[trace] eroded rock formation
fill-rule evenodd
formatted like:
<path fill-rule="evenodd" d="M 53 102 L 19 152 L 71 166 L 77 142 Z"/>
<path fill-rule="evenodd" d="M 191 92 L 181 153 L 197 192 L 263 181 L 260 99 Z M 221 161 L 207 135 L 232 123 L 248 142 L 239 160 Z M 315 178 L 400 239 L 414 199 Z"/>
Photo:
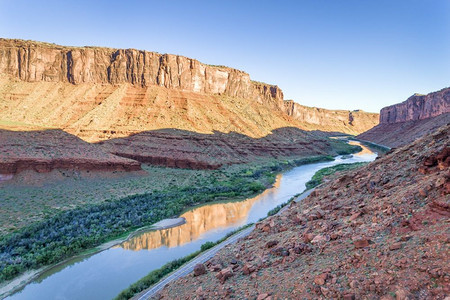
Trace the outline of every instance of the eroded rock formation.
<path fill-rule="evenodd" d="M 432 132 L 443 125 L 450 123 L 450 88 L 446 88 L 426 95 L 413 95 L 405 101 L 401 103 L 383 108 L 380 113 L 380 124 L 357 137 L 361 139 L 366 140 L 391 147 L 398 147 L 410 143 L 419 138 Z"/>
<path fill-rule="evenodd" d="M 227 67 L 207 65 L 186 57 L 131 49 L 116 49 L 93 47 L 67 47 L 46 43 L 18 40 L 0 39 L 0 128 L 18 130 L 29 130 L 59 128 L 90 143 L 104 141 L 103 145 L 95 145 L 98 150 L 146 163 L 172 167 L 204 169 L 217 168 L 225 164 L 245 162 L 256 158 L 318 155 L 335 153 L 327 139 L 298 129 L 319 129 L 334 131 L 357 126 L 359 118 L 346 112 L 345 124 L 341 126 L 340 115 L 330 112 L 316 120 L 312 117 L 295 119 L 286 113 L 282 92 L 277 86 L 251 81 L 247 73 Z M 66 162 L 57 164 L 54 159 L 52 165 L 68 166 Z M 329 117 L 337 120 L 323 124 Z M 25 152 L 22 160 L 31 159 Z"/>
<path fill-rule="evenodd" d="M 450 87 L 439 91 L 424 95 L 415 94 L 402 103 L 397 104 L 383 108 L 380 112 L 380 124 L 389 124 L 428 119 L 436 116 L 450 112 Z"/>
<path fill-rule="evenodd" d="M 99 143 L 104 150 L 119 156 L 133 159 L 143 163 L 172 167 L 196 169 L 216 169 L 224 165 L 249 162 L 258 159 L 297 157 L 336 154 L 328 139 L 319 137 L 312 133 L 291 127 L 293 128 L 283 128 L 274 130 L 272 134 L 256 139 L 237 133 L 226 134 L 218 132 L 211 134 L 205 134 L 171 129 L 143 132 L 128 137 L 108 140 Z"/>
<path fill-rule="evenodd" d="M 166 128 L 174 128 L 204 133 L 211 133 L 216 130 L 227 133 L 234 131 L 254 137 L 263 137 L 276 128 L 300 125 L 283 113 L 283 93 L 277 86 L 251 81 L 247 73 L 227 67 L 207 65 L 186 57 L 131 49 L 116 49 L 93 47 L 68 47 L 31 41 L 0 39 L 0 120 L 4 121 L 0 126 L 5 128 L 5 124 L 15 124 L 16 129 L 28 130 L 30 126 L 60 128 L 90 142 L 125 136 L 144 131 Z"/>

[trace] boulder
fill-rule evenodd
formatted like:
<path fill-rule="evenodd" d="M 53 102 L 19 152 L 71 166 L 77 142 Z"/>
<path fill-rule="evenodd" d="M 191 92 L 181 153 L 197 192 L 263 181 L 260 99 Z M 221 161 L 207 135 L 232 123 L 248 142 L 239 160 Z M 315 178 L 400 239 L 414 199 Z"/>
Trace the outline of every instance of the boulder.
<path fill-rule="evenodd" d="M 205 274 L 207 272 L 206 267 L 202 264 L 197 264 L 194 268 L 194 276 L 199 276 Z"/>

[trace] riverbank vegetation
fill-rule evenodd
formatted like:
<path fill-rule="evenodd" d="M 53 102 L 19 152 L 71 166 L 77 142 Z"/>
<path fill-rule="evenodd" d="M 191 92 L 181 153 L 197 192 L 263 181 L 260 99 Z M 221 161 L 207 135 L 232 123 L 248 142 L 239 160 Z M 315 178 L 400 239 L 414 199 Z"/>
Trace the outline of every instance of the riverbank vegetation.
<path fill-rule="evenodd" d="M 384 153 L 385 153 L 392 149 L 390 147 L 378 144 L 368 141 L 364 140 L 360 140 L 355 138 L 351 140 L 355 140 L 361 143 L 361 144 L 371 148 L 372 149 L 377 151 L 383 154 Z"/>
<path fill-rule="evenodd" d="M 0 242 L 0 282 L 11 279 L 27 270 L 34 269 L 60 262 L 68 258 L 141 227 L 150 225 L 165 218 L 176 216 L 185 208 L 204 203 L 220 200 L 250 197 L 262 191 L 274 182 L 276 174 L 288 168 L 304 164 L 332 160 L 331 156 L 319 156 L 287 160 L 281 160 L 250 164 L 229 166 L 228 168 L 211 171 L 215 175 L 203 179 L 203 183 L 199 185 L 192 185 L 168 186 L 162 190 L 155 190 L 140 194 L 131 195 L 115 200 L 111 199 L 99 203 L 87 204 L 73 209 L 60 212 L 1 237 Z M 161 181 L 161 178 L 155 179 Z"/>

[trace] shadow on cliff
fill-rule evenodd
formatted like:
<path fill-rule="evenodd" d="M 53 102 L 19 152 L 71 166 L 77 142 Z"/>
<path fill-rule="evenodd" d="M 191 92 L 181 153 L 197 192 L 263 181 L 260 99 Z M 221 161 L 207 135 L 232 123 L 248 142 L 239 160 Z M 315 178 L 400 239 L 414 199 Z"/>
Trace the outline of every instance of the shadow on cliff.
<path fill-rule="evenodd" d="M 295 127 L 285 127 L 274 130 L 270 135 L 259 138 L 254 138 L 235 132 L 228 133 L 216 132 L 205 134 L 190 131 L 175 129 L 162 129 L 142 132 L 121 138 L 116 138 L 96 143 L 88 143 L 77 137 L 62 130 L 56 129 L 25 131 L 0 130 L 0 174 L 15 174 L 28 170 L 34 171 L 38 173 L 48 173 L 53 170 L 127 172 L 141 170 L 141 163 L 169 167 L 193 169 L 217 169 L 224 165 L 249 162 L 261 160 L 338 154 L 341 142 L 328 139 L 330 133 L 308 132 Z"/>
<path fill-rule="evenodd" d="M 31 131 L 15 131 L 0 129 L 0 174 L 16 174 L 28 170 L 34 171 L 38 173 L 48 173 L 56 169 L 60 170 L 83 171 L 127 172 L 132 171 L 141 171 L 140 163 L 133 160 L 113 155 L 105 151 L 97 145 L 86 142 L 79 138 L 60 129 L 35 130 Z M 0 182 L 2 178 L 0 175 Z"/>
<path fill-rule="evenodd" d="M 224 133 L 216 131 L 211 134 L 206 134 L 177 129 L 162 129 L 142 132 L 122 138 L 116 138 L 96 143 L 105 150 L 119 156 L 136 160 L 143 163 L 171 167 L 195 169 L 216 169 L 224 165 L 254 161 L 260 159 L 299 157 L 322 155 L 332 155 L 337 154 L 335 145 L 339 142 L 328 140 L 329 133 L 320 134 L 299 129 L 295 127 L 285 127 L 273 130 L 271 134 L 259 138 L 253 138 L 236 132 Z"/>

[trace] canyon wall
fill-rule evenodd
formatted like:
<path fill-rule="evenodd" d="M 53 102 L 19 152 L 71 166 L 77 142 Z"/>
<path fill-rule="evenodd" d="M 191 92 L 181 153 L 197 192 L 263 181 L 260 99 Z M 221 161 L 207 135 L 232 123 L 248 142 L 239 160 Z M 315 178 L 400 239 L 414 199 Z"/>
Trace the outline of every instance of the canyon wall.
<path fill-rule="evenodd" d="M 277 86 L 251 81 L 247 73 L 227 67 L 207 65 L 186 57 L 131 49 L 115 49 L 95 47 L 69 47 L 40 42 L 5 39 L 0 39 L 0 127 L 10 130 L 13 123 L 15 129 L 60 128 L 89 142 L 127 136 L 144 131 L 166 128 L 173 128 L 203 133 L 223 132 L 227 133 L 234 131 L 254 137 L 263 137 L 274 129 L 299 125 L 283 112 L 283 93 Z"/>
<path fill-rule="evenodd" d="M 6 39 L 0 39 L 0 117 L 0 121 L 63 129 L 89 142 L 127 136 L 140 132 L 165 128 L 173 128 L 205 133 L 219 131 L 227 133 L 233 131 L 255 137 L 263 137 L 278 128 L 293 126 L 308 130 L 317 130 L 358 134 L 376 125 L 378 115 L 359 111 L 337 111 L 306 107 L 290 101 L 283 101 L 283 93 L 278 86 L 252 81 L 247 73 L 223 66 L 211 66 L 186 57 L 132 49 L 117 49 L 94 47 L 69 47 L 40 42 Z"/>
<path fill-rule="evenodd" d="M 283 92 L 276 86 L 250 81 L 249 74 L 235 69 L 219 66 L 210 66 L 193 59 L 177 55 L 167 54 L 131 49 L 117 49 L 94 47 L 67 47 L 46 43 L 20 40 L 0 39 L 0 73 L 9 75 L 26 82 L 66 82 L 74 84 L 89 83 L 103 83 L 118 84 L 127 83 L 144 87 L 155 85 L 171 89 L 210 94 L 222 94 L 234 97 L 254 99 L 260 102 L 274 101 L 282 106 Z"/>
<path fill-rule="evenodd" d="M 331 132 L 341 132 L 351 134 L 359 134 L 368 130 L 378 124 L 379 114 L 375 113 L 370 113 L 359 110 L 352 111 L 340 110 L 329 110 L 320 108 L 303 106 L 291 100 L 286 100 L 284 103 L 283 110 L 290 116 L 305 125 L 306 129 L 319 130 Z"/>
<path fill-rule="evenodd" d="M 388 124 L 427 119 L 433 117 L 450 112 L 450 88 L 446 88 L 439 91 L 424 95 L 415 94 L 402 103 L 397 104 L 383 108 L 380 112 L 380 124 Z"/>
<path fill-rule="evenodd" d="M 446 88 L 426 95 L 420 95 L 416 94 L 410 97 L 405 101 L 401 103 L 383 108 L 380 113 L 380 124 L 358 136 L 358 138 L 391 147 L 399 147 L 410 143 L 436 130 L 440 127 L 450 123 L 450 88 Z"/>
<path fill-rule="evenodd" d="M 186 57 L 131 49 L 117 49 L 94 47 L 69 47 L 40 42 L 5 39 L 0 39 L 0 128 L 18 131 L 60 129 L 90 143 L 104 142 L 96 145 L 99 157 L 116 160 L 118 155 L 128 159 L 115 163 L 126 165 L 124 169 L 134 170 L 141 163 L 183 168 L 212 169 L 229 164 L 274 157 L 305 156 L 336 154 L 331 141 L 300 129 L 315 130 L 340 131 L 355 133 L 359 118 L 357 112 L 336 112 L 317 109 L 310 109 L 321 113 L 311 116 L 299 118 L 298 107 L 288 110 L 283 98 L 283 93 L 277 86 L 251 81 L 247 73 L 227 67 L 207 65 Z M 4 165 L 3 173 L 17 173 L 27 166 L 31 158 L 40 164 L 44 157 L 34 149 L 34 145 L 29 145 L 13 160 L 14 164 Z M 71 150 L 56 142 L 55 147 L 62 148 L 60 158 L 43 163 L 71 168 L 62 152 Z M 91 159 L 102 169 L 115 169 L 103 165 L 103 160 Z M 78 152 L 72 156 L 74 162 L 82 164 Z M 129 158 L 135 161 L 135 165 L 128 167 Z M 45 145 L 45 149 L 52 149 L 51 145 Z"/>

